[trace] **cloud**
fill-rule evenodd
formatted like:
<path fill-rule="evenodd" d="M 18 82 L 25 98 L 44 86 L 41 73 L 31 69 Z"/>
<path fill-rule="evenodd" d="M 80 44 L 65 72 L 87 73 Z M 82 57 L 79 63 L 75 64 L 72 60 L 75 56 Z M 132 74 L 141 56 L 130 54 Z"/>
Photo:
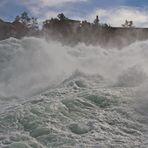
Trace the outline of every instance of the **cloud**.
<path fill-rule="evenodd" d="M 125 21 L 126 20 L 131 20 L 133 21 L 135 26 L 138 27 L 148 27 L 148 9 L 143 9 L 135 7 L 117 7 L 119 8 L 102 9 L 95 10 L 89 17 L 88 15 L 89 20 L 91 21 L 96 17 L 94 16 L 98 14 L 100 18 L 101 22 L 104 22 L 109 24 L 113 26 L 117 26 L 120 27 Z"/>
<path fill-rule="evenodd" d="M 40 21 L 45 19 L 57 16 L 57 14 L 62 12 L 66 15 L 67 15 L 71 13 L 70 9 L 68 9 L 69 7 L 74 5 L 77 4 L 87 2 L 90 0 L 17 0 L 15 1 L 21 5 L 25 6 L 30 13 L 34 16 L 38 17 Z"/>
<path fill-rule="evenodd" d="M 80 2 L 85 2 L 88 0 L 24 0 L 26 1 L 22 0 L 20 2 L 25 4 L 28 5 L 35 5 L 33 6 L 37 5 L 41 7 L 49 6 L 50 7 L 62 5 L 69 2 L 75 3 Z"/>
<path fill-rule="evenodd" d="M 88 0 L 39 0 L 41 3 L 47 6 L 47 5 L 50 6 L 56 6 L 61 5 L 65 3 L 71 2 L 72 3 L 82 2 L 86 2 Z"/>
<path fill-rule="evenodd" d="M 21 5 L 25 7 L 32 15 L 38 18 L 39 18 L 40 23 L 43 20 L 48 19 L 52 17 L 56 17 L 58 13 L 59 13 L 63 12 L 67 17 L 76 18 L 80 18 L 83 20 L 88 20 L 92 22 L 95 18 L 96 15 L 98 14 L 102 23 L 106 23 L 112 25 L 110 26 L 115 26 L 120 27 L 125 21 L 126 20 L 131 20 L 133 21 L 135 26 L 138 27 L 148 27 L 148 9 L 144 8 L 144 9 L 136 7 L 118 6 L 111 8 L 105 7 L 107 8 L 99 8 L 93 7 L 91 11 L 89 8 L 88 12 L 83 10 L 80 10 L 80 8 L 77 9 L 77 6 L 85 4 L 87 4 L 87 7 L 89 7 L 88 2 L 93 2 L 93 0 L 14 0 L 16 1 Z M 83 8 L 86 9 L 88 8 Z"/>

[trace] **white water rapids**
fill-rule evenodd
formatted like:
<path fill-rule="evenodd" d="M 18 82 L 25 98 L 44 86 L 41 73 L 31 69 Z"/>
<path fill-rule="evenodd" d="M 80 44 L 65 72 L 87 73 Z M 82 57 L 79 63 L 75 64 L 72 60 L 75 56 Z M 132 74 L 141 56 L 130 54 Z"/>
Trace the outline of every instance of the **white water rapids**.
<path fill-rule="evenodd" d="M 147 119 L 148 111 L 147 107 L 148 103 L 148 41 L 137 42 L 122 49 L 104 49 L 98 46 L 86 45 L 81 43 L 73 47 L 60 44 L 59 42 L 49 41 L 43 39 L 27 37 L 20 40 L 12 38 L 0 42 L 0 147 L 5 148 L 44 148 L 61 147 L 65 148 L 74 147 L 78 148 L 85 147 L 102 148 L 138 147 L 147 148 L 148 144 L 148 117 Z"/>

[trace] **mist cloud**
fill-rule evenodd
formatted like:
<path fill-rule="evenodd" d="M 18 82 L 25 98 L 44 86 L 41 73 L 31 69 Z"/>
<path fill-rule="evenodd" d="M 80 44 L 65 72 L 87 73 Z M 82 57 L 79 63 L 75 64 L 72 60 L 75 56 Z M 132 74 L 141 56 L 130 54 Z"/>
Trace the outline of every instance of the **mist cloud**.
<path fill-rule="evenodd" d="M 101 22 L 103 22 L 113 25 L 111 26 L 116 26 L 118 27 L 126 21 L 124 20 L 131 20 L 133 21 L 135 26 L 138 27 L 148 27 L 148 9 L 143 9 L 135 7 L 117 7 L 119 8 L 102 9 L 98 9 L 93 12 L 92 12 L 90 16 L 88 16 L 89 20 L 91 21 L 96 17 L 94 16 L 98 14 L 101 20 Z"/>

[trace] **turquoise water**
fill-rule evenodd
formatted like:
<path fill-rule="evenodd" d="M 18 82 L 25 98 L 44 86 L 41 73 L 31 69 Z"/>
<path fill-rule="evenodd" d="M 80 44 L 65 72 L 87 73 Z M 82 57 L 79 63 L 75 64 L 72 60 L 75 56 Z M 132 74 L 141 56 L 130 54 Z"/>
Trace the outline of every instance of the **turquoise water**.
<path fill-rule="evenodd" d="M 12 39 L 0 42 L 0 56 L 4 57 L 1 62 L 0 91 L 0 147 L 5 148 L 74 148 L 125 148 L 138 147 L 147 148 L 148 140 L 147 95 L 147 47 L 147 41 L 136 43 L 120 51 L 116 49 L 106 50 L 99 47 L 95 47 L 91 46 L 87 47 L 82 43 L 74 48 L 63 46 L 59 43 L 52 42 L 48 43 L 44 39 L 29 38 L 25 38 L 21 40 Z"/>

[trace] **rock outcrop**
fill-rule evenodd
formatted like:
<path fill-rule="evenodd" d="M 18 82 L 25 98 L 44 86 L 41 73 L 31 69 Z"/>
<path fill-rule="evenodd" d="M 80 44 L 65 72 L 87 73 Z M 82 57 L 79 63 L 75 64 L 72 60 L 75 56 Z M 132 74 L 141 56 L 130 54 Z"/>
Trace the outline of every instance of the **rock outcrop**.
<path fill-rule="evenodd" d="M 28 29 L 26 26 L 21 23 L 17 21 L 11 22 L 13 23 L 9 22 L 6 22 L 0 19 L 0 40 L 2 40 L 6 39 L 10 37 L 20 38 L 27 35 L 29 30 Z"/>
<path fill-rule="evenodd" d="M 0 40 L 2 40 L 6 39 L 10 37 L 21 38 L 27 36 L 39 36 L 44 37 L 62 42 L 63 44 L 74 45 L 79 44 L 77 43 L 82 42 L 86 44 L 97 45 L 107 48 L 121 48 L 130 44 L 136 41 L 140 41 L 148 39 L 148 28 L 144 28 L 124 27 L 113 27 L 109 26 L 106 24 L 99 24 L 98 19 L 97 17 L 97 23 L 90 23 L 86 21 L 83 21 L 73 20 L 66 18 L 63 14 L 59 14 L 58 18 L 53 18 L 44 22 L 43 21 L 43 26 L 42 30 L 36 29 L 36 26 L 30 27 L 29 27 L 22 22 L 18 20 L 15 21 L 11 23 L 12 22 L 6 22 L 0 19 Z"/>

